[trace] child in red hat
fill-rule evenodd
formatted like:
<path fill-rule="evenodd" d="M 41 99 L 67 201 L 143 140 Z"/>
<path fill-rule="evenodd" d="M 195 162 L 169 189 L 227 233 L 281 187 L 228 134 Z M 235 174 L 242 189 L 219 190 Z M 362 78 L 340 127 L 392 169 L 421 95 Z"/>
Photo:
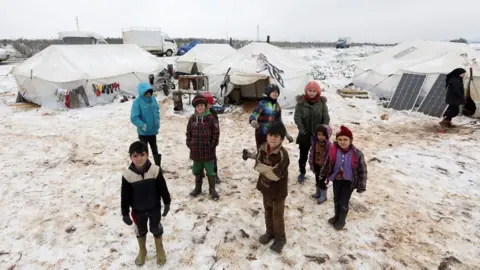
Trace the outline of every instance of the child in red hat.
<path fill-rule="evenodd" d="M 366 190 L 367 172 L 367 166 L 365 162 L 363 153 L 352 144 L 353 138 L 352 132 L 346 127 L 342 125 L 336 135 L 336 142 L 330 148 L 328 156 L 321 173 L 322 179 L 326 179 L 326 185 L 329 181 L 333 181 L 333 185 L 335 212 L 334 216 L 327 221 L 336 229 L 339 230 L 345 226 L 345 222 L 349 209 L 349 202 L 352 193 L 355 188 L 359 194 Z"/>

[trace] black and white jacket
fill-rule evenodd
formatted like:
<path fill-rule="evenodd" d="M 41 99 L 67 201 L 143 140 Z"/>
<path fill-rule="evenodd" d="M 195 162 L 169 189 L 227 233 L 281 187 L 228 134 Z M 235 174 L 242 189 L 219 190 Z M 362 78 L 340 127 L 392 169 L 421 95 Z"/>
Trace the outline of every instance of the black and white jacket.
<path fill-rule="evenodd" d="M 160 198 L 166 204 L 170 204 L 171 200 L 170 194 L 164 177 L 159 166 L 152 164 L 148 159 L 147 161 L 144 172 L 139 172 L 136 168 L 133 163 L 128 168 L 124 173 L 122 177 L 121 194 L 121 207 L 122 215 L 128 215 L 130 212 L 130 207 L 134 211 L 146 212 L 161 206 Z"/>

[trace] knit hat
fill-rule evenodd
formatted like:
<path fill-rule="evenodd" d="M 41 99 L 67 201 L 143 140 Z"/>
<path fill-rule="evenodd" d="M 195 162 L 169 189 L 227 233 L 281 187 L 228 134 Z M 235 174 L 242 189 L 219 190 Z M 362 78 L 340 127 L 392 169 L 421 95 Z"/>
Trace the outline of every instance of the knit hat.
<path fill-rule="evenodd" d="M 321 95 L 321 92 L 322 90 L 319 84 L 315 81 L 311 81 L 309 82 L 308 82 L 304 89 L 304 93 L 307 94 L 307 91 L 311 89 L 315 90 L 317 94 L 317 95 Z"/>
<path fill-rule="evenodd" d="M 195 107 L 199 104 L 204 104 L 206 107 L 207 103 L 207 99 L 202 95 L 196 95 L 192 101 L 192 105 Z"/>
<path fill-rule="evenodd" d="M 273 91 L 277 91 L 280 95 L 280 90 L 278 86 L 279 85 L 274 84 L 270 84 L 266 86 L 265 90 L 265 94 L 269 97 L 270 95 Z"/>
<path fill-rule="evenodd" d="M 285 137 L 287 132 L 285 127 L 283 123 L 278 121 L 277 122 L 273 122 L 268 129 L 267 134 L 274 135 L 279 135 L 282 139 L 282 141 Z"/>
<path fill-rule="evenodd" d="M 350 140 L 353 140 L 353 135 L 351 131 L 346 127 L 342 125 L 340 128 L 340 129 L 336 134 L 337 139 L 340 136 L 345 136 L 350 138 Z"/>
<path fill-rule="evenodd" d="M 208 104 L 213 105 L 215 103 L 214 98 L 210 92 L 204 92 L 203 95 L 205 97 Z"/>

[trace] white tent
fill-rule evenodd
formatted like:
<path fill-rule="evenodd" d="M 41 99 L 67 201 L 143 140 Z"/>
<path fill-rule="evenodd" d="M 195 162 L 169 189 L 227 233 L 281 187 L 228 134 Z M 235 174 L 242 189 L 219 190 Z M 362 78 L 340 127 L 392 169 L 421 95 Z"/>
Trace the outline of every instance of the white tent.
<path fill-rule="evenodd" d="M 184 55 L 181 56 L 176 62 L 177 67 L 176 68 L 177 71 L 187 73 L 191 73 L 193 67 L 196 62 L 196 64 L 199 72 L 203 72 L 204 69 L 212 64 L 216 63 L 231 54 L 237 51 L 228 44 L 198 44 L 189 51 Z"/>
<path fill-rule="evenodd" d="M 423 85 L 418 102 L 421 102 L 433 85 L 439 74 L 447 74 L 456 68 L 473 69 L 473 82 L 471 86 L 471 97 L 476 104 L 477 110 L 476 116 L 480 116 L 480 80 L 480 66 L 475 54 L 478 54 L 468 44 L 436 41 L 413 41 L 399 44 L 369 57 L 362 61 L 356 64 L 355 71 L 354 84 L 381 97 L 391 98 L 400 80 L 401 76 L 405 73 L 418 74 L 422 74 L 426 75 L 426 79 Z M 465 86 L 470 78 L 466 78 Z"/>
<path fill-rule="evenodd" d="M 264 91 L 265 86 L 269 83 L 275 83 L 279 85 L 281 92 L 279 99 L 279 103 L 285 108 L 294 106 L 296 102 L 296 96 L 303 93 L 303 89 L 307 82 L 311 80 L 309 63 L 303 59 L 293 54 L 282 49 L 267 43 L 252 42 L 239 50 L 223 59 L 219 62 L 208 67 L 203 72 L 209 76 L 210 93 L 211 92 L 220 99 L 230 94 L 234 88 L 239 89 L 240 98 L 257 98 L 262 96 Z M 269 71 L 264 69 L 266 62 L 259 58 L 261 54 L 266 57 L 267 62 L 271 64 L 270 68 L 276 67 L 284 72 L 281 76 L 284 83 L 284 87 L 270 73 Z M 225 75 L 229 69 L 229 86 L 225 92 L 221 91 L 220 86 L 224 79 Z"/>
<path fill-rule="evenodd" d="M 155 74 L 167 67 L 167 63 L 135 45 L 52 45 L 13 68 L 11 72 L 14 76 L 18 85 L 19 93 L 24 99 L 42 106 L 54 108 L 64 107 L 63 103 L 59 101 L 58 93 L 66 89 L 71 91 L 83 85 L 90 106 L 112 102 L 116 94 L 123 92 L 136 95 L 136 85 L 142 81 L 148 81 L 148 74 Z M 118 87 L 114 90 L 103 87 L 103 91 L 98 91 L 98 85 L 104 86 L 118 83 Z"/>

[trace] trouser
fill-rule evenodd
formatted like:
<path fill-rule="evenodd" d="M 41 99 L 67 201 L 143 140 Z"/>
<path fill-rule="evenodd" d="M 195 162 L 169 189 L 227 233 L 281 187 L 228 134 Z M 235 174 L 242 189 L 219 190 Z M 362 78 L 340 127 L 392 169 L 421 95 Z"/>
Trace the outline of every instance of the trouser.
<path fill-rule="evenodd" d="M 150 145 L 151 151 L 154 157 L 155 156 L 159 154 L 158 151 L 157 144 L 156 135 L 150 135 L 146 136 L 142 135 L 139 135 L 139 140 L 145 143 Z"/>
<path fill-rule="evenodd" d="M 267 142 L 267 136 L 262 134 L 258 132 L 255 133 L 255 135 L 256 147 L 257 153 L 260 147 L 263 143 Z"/>
<path fill-rule="evenodd" d="M 194 161 L 193 164 L 192 168 L 192 172 L 195 176 L 199 176 L 203 174 L 203 170 L 205 169 L 207 173 L 205 174 L 208 176 L 216 176 L 216 174 L 214 168 L 215 160 L 211 160 L 209 161 Z"/>
<path fill-rule="evenodd" d="M 321 189 L 327 189 L 327 186 L 325 182 L 326 179 L 321 179 L 320 175 L 321 167 L 320 165 L 315 164 L 314 167 L 315 175 L 316 187 L 317 187 Z"/>
<path fill-rule="evenodd" d="M 349 202 L 351 197 L 352 191 L 351 187 L 352 183 L 350 181 L 346 180 L 334 180 L 333 183 L 333 187 L 334 203 L 336 210 L 337 208 L 339 212 L 348 212 L 349 206 Z"/>
<path fill-rule="evenodd" d="M 145 236 L 148 232 L 147 223 L 149 223 L 150 232 L 155 236 L 163 235 L 163 227 L 161 223 L 161 209 L 162 208 L 158 207 L 148 211 L 141 211 L 133 210 L 131 215 L 133 220 L 135 224 L 135 230 L 137 237 L 141 238 Z"/>
<path fill-rule="evenodd" d="M 267 234 L 274 235 L 276 240 L 286 239 L 285 230 L 284 214 L 285 204 L 285 198 L 280 198 L 280 199 L 264 195 L 263 196 L 263 201 L 265 212 L 265 218 L 266 230 Z"/>
<path fill-rule="evenodd" d="M 458 105 L 449 105 L 443 116 L 446 120 L 450 121 L 460 113 L 460 106 Z"/>
<path fill-rule="evenodd" d="M 306 165 L 308 160 L 308 156 L 311 145 L 311 142 L 309 141 L 307 142 L 303 142 L 299 144 L 299 149 L 300 151 L 298 163 L 299 163 L 299 168 L 300 174 L 306 174 Z"/>

